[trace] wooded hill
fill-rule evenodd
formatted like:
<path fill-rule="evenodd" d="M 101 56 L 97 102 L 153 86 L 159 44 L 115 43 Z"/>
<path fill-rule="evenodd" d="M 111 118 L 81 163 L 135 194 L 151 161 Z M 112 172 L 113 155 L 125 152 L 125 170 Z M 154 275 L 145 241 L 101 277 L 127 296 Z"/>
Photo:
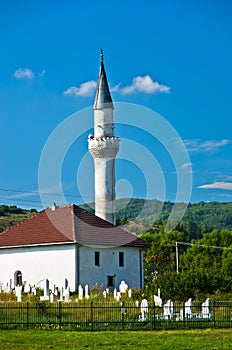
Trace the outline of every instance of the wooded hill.
<path fill-rule="evenodd" d="M 127 230 L 136 233 L 141 233 L 146 231 L 152 227 L 161 226 L 165 225 L 172 210 L 174 205 L 172 202 L 165 202 L 163 203 L 157 200 L 132 199 L 128 199 L 120 199 L 116 201 L 117 220 L 117 224 Z M 189 204 L 184 216 L 180 223 L 181 229 L 187 232 L 190 238 L 200 239 L 205 232 L 209 232 L 213 229 L 225 229 L 232 230 L 232 202 L 201 202 L 194 204 Z M 83 204 L 83 208 L 93 212 L 93 209 Z"/>
<path fill-rule="evenodd" d="M 142 233 L 153 227 L 166 225 L 165 224 L 175 203 L 170 202 L 162 202 L 155 200 L 133 199 L 120 199 L 116 201 L 117 220 L 117 224 L 130 231 L 136 233 Z M 184 216 L 180 223 L 181 229 L 187 232 L 190 238 L 200 239 L 205 232 L 209 232 L 213 229 L 223 229 L 232 230 L 232 202 L 201 202 L 194 204 L 189 204 Z M 23 220 L 30 217 L 37 212 L 36 209 L 32 209 L 28 210 L 19 208 L 15 206 L 0 205 L 0 232 L 5 230 Z M 87 205 L 80 206 L 90 211 L 91 212 L 95 211 Z"/>
<path fill-rule="evenodd" d="M 0 205 L 0 232 L 1 232 L 22 221 L 30 217 L 36 213 L 36 209 L 32 209 L 28 210 L 20 208 L 16 206 Z"/>

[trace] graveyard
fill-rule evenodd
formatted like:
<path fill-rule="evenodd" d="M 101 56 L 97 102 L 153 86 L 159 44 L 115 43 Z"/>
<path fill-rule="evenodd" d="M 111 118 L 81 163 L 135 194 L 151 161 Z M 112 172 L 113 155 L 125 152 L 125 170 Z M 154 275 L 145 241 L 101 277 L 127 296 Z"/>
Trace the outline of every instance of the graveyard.
<path fill-rule="evenodd" d="M 202 302 L 190 299 L 183 302 L 172 300 L 162 301 L 160 288 L 157 295 L 146 296 L 143 291 L 130 288 L 125 281 L 121 281 L 119 288 L 111 290 L 102 286 L 79 285 L 77 293 L 71 293 L 67 278 L 61 288 L 57 287 L 49 288 L 49 279 L 40 282 L 43 288 L 36 287 L 26 283 L 11 289 L 8 285 L 1 289 L 0 298 L 0 329 L 7 329 L 40 329 L 89 331 L 148 330 L 194 329 L 219 328 L 227 328 L 232 327 L 232 302 L 211 301 L 209 297 Z"/>

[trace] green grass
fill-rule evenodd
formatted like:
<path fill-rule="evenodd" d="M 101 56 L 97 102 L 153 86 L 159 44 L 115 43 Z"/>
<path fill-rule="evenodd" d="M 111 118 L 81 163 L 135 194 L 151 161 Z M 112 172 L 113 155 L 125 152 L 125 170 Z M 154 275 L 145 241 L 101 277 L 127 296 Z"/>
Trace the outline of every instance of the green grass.
<path fill-rule="evenodd" d="M 21 331 L 17 330 L 7 331 L 0 331 L 0 349 L 77 349 L 127 349 L 145 349 L 166 350 L 173 349 L 184 350 L 188 349 L 195 350 L 227 350 L 231 349 L 232 339 L 232 334 L 231 329 L 222 330 L 207 329 L 205 330 L 178 331 L 140 332 L 83 332 L 65 331 L 27 330 Z"/>

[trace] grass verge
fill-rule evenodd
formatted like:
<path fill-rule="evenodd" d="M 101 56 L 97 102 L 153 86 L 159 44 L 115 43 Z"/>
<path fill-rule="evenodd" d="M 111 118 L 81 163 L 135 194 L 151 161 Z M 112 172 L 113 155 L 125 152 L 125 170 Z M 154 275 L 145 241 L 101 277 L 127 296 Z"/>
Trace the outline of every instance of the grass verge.
<path fill-rule="evenodd" d="M 114 332 L 86 332 L 64 331 L 28 330 L 6 330 L 0 331 L 0 349 L 72 349 L 124 349 L 146 349 L 165 350 L 170 349 L 187 350 L 185 349 L 198 350 L 208 349 L 213 350 L 227 350 L 231 349 L 232 339 L 232 334 L 231 329 L 207 329 L 205 330 L 173 331 L 158 331 Z"/>

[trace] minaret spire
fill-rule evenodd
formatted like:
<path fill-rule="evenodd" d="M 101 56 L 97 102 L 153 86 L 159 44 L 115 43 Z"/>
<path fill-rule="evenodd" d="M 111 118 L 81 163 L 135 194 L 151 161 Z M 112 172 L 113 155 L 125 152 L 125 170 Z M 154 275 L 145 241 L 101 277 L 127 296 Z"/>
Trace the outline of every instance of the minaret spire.
<path fill-rule="evenodd" d="M 90 153 L 94 159 L 95 171 L 95 215 L 100 217 L 114 224 L 116 223 L 115 214 L 115 207 L 114 203 L 115 199 L 115 159 L 119 149 L 119 138 L 114 136 L 113 104 L 104 67 L 103 56 L 103 52 L 101 49 L 100 54 L 100 69 L 94 105 L 94 136 L 90 135 L 88 141 Z"/>
<path fill-rule="evenodd" d="M 114 108 L 110 92 L 107 78 L 104 66 L 104 58 L 103 51 L 101 48 L 100 55 L 100 68 L 96 93 L 94 105 L 94 109 L 110 108 Z"/>

